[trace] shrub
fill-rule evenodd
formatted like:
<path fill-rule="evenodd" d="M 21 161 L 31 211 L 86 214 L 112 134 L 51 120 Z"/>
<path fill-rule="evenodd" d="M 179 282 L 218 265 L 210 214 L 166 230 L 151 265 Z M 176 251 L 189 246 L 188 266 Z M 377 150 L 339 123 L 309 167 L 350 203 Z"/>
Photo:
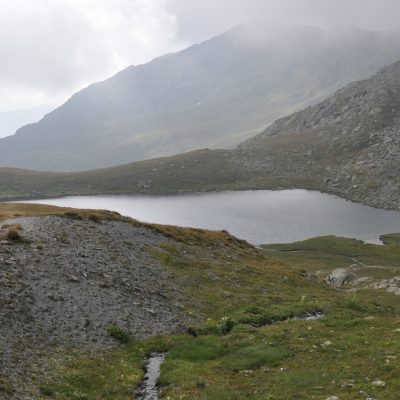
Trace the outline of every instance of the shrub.
<path fill-rule="evenodd" d="M 40 386 L 39 389 L 42 395 L 49 397 L 53 397 L 55 393 L 54 394 L 54 390 L 51 386 L 44 384 Z"/>
<path fill-rule="evenodd" d="M 71 219 L 75 219 L 78 220 L 82 219 L 81 215 L 77 212 L 73 211 L 69 211 L 64 213 L 64 216 Z"/>
<path fill-rule="evenodd" d="M 187 332 L 193 336 L 204 335 L 226 335 L 230 333 L 237 324 L 233 319 L 224 317 L 218 322 L 208 321 L 207 325 L 196 328 L 191 326 Z"/>
<path fill-rule="evenodd" d="M 89 220 L 96 223 L 101 223 L 101 218 L 96 214 L 90 214 L 88 217 Z"/>
<path fill-rule="evenodd" d="M 122 328 L 115 324 L 112 324 L 107 330 L 109 335 L 114 339 L 120 342 L 121 343 L 127 343 L 130 341 L 130 337 L 128 333 Z"/>
<path fill-rule="evenodd" d="M 7 238 L 8 240 L 16 242 L 17 241 L 21 241 L 22 239 L 21 235 L 20 234 L 16 228 L 12 228 L 8 230 L 7 234 Z"/>

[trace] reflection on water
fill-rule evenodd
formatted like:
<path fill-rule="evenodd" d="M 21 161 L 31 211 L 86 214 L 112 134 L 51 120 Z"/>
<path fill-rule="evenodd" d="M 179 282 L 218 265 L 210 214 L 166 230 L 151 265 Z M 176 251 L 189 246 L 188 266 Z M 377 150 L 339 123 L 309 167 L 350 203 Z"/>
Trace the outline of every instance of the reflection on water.
<path fill-rule="evenodd" d="M 147 222 L 221 230 L 225 229 L 236 236 L 254 244 L 269 243 L 286 243 L 323 235 L 333 235 L 356 238 L 369 242 L 379 242 L 379 235 L 386 233 L 400 232 L 400 212 L 379 210 L 347 201 L 337 197 L 307 190 L 284 190 L 282 191 L 252 191 L 228 192 L 156 197 L 144 196 L 81 196 L 35 201 L 39 203 L 80 208 L 107 209 Z"/>

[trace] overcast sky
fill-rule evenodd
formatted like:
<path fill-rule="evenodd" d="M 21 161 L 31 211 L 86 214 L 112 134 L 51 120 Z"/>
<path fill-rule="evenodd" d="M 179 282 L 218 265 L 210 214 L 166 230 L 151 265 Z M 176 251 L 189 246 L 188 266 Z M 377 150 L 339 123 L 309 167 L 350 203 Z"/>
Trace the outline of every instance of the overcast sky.
<path fill-rule="evenodd" d="M 226 30 L 235 25 L 256 18 L 289 24 L 297 23 L 321 26 L 343 25 L 356 26 L 372 29 L 384 29 L 399 25 L 400 0 L 0 0 L 0 112 L 49 105 L 58 105 L 79 89 L 95 81 L 107 78 L 128 65 L 142 63 L 164 53 L 178 50 L 189 45 L 206 39 Z"/>

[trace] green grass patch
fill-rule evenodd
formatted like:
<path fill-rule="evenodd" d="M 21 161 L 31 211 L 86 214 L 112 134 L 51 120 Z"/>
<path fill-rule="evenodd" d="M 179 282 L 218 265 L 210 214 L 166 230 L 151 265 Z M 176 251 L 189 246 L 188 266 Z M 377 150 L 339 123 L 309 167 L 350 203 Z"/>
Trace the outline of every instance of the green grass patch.
<path fill-rule="evenodd" d="M 123 329 L 114 323 L 113 325 L 109 326 L 107 330 L 108 334 L 114 339 L 121 343 L 122 343 L 126 344 L 127 343 L 131 340 L 128 332 Z"/>
<path fill-rule="evenodd" d="M 259 368 L 263 366 L 266 367 L 275 367 L 279 365 L 281 361 L 291 356 L 291 353 L 286 348 L 280 347 L 276 347 L 266 344 L 261 344 L 242 348 L 226 356 L 222 360 L 222 366 L 227 369 L 233 371 L 251 370 Z"/>

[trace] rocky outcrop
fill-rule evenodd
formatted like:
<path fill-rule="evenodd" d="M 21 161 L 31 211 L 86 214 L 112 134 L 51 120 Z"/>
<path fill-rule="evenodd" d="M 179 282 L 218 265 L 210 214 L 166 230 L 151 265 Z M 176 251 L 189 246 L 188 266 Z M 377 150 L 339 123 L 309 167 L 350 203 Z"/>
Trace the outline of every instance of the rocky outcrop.
<path fill-rule="evenodd" d="M 327 284 L 337 289 L 342 287 L 346 284 L 350 282 L 354 277 L 354 276 L 349 269 L 345 268 L 339 268 L 334 270 L 329 274 L 325 280 Z"/>
<path fill-rule="evenodd" d="M 346 198 L 378 207 L 398 209 L 400 205 L 398 197 L 400 186 L 400 134 L 400 61 L 384 68 L 370 79 L 350 84 L 323 102 L 277 121 L 261 134 L 239 146 L 235 155 L 237 160 L 245 159 L 247 167 L 256 174 L 280 177 L 284 186 L 299 180 L 310 182 L 310 186 L 323 191 L 334 193 Z"/>

